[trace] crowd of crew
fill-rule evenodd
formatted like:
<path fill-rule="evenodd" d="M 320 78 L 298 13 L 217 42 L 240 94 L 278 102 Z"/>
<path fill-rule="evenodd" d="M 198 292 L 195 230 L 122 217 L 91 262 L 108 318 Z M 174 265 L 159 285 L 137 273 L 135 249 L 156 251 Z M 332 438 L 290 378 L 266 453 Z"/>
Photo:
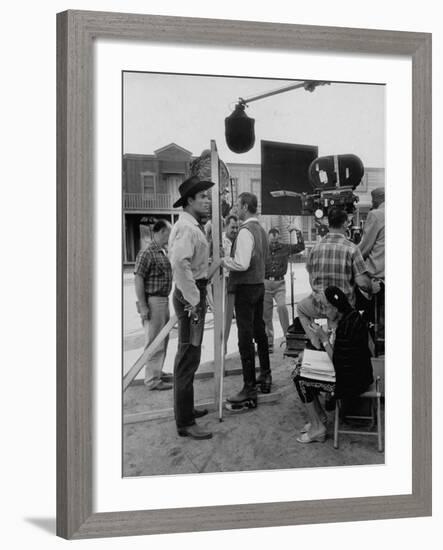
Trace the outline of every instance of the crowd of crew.
<path fill-rule="evenodd" d="M 367 218 L 361 242 L 357 245 L 347 239 L 348 214 L 340 208 L 330 208 L 328 212 L 328 233 L 314 245 L 307 255 L 306 266 L 312 293 L 297 303 L 297 313 L 311 348 L 326 352 L 333 363 L 336 378 L 334 383 L 317 381 L 304 377 L 296 370 L 294 384 L 309 417 L 297 440 L 302 443 L 324 440 L 326 415 L 318 395 L 323 391 L 340 398 L 361 394 L 372 382 L 371 355 L 368 334 L 368 321 L 375 295 L 384 293 L 384 188 L 372 191 L 373 208 Z M 214 183 L 192 176 L 179 187 L 180 197 L 173 206 L 183 210 L 174 226 L 162 218 L 154 224 L 152 242 L 138 254 L 134 270 L 137 306 L 145 332 L 147 346 L 169 321 L 169 297 L 174 282 L 172 302 L 178 322 L 178 342 L 171 385 L 163 373 L 168 338 L 150 355 L 145 368 L 145 385 L 150 391 L 173 390 L 175 419 L 178 435 L 199 439 L 211 439 L 212 433 L 199 427 L 195 420 L 209 411 L 194 407 L 194 377 L 200 363 L 202 339 L 208 303 L 214 307 L 208 278 L 211 250 L 207 224 L 210 214 L 210 189 Z M 225 315 L 225 343 L 228 338 L 234 313 L 236 322 L 243 379 L 243 385 L 236 394 L 227 398 L 227 403 L 232 410 L 257 407 L 257 391 L 269 393 L 272 386 L 270 355 L 274 350 L 273 309 L 275 302 L 284 337 L 290 324 L 286 300 L 285 276 L 290 258 L 306 249 L 302 234 L 295 226 L 289 229 L 296 237 L 295 244 L 282 244 L 279 230 L 273 227 L 267 234 L 259 221 L 257 213 L 257 197 L 251 193 L 242 193 L 224 221 L 221 264 L 226 278 Z M 255 354 L 258 358 L 259 374 L 256 378 Z M 327 319 L 326 325 L 316 324 L 318 319 Z"/>

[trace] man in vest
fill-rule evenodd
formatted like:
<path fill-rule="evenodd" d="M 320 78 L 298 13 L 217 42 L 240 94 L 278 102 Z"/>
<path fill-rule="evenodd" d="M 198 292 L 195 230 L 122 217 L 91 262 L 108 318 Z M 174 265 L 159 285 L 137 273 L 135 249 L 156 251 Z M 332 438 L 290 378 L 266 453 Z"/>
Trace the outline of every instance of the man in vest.
<path fill-rule="evenodd" d="M 270 392 L 272 382 L 267 339 L 263 317 L 264 283 L 265 267 L 268 251 L 268 243 L 266 233 L 259 223 L 257 217 L 257 198 L 253 193 L 241 193 L 237 204 L 236 213 L 241 223 L 239 232 L 231 250 L 231 258 L 223 258 L 223 266 L 230 271 L 230 288 L 235 292 L 235 310 L 238 332 L 239 350 L 241 359 L 244 385 L 241 391 L 234 396 L 227 399 L 231 410 L 241 410 L 245 408 L 255 408 L 257 404 L 257 395 L 255 369 L 255 355 L 254 340 L 256 340 L 260 365 L 260 376 L 258 381 L 262 392 L 266 393 Z"/>

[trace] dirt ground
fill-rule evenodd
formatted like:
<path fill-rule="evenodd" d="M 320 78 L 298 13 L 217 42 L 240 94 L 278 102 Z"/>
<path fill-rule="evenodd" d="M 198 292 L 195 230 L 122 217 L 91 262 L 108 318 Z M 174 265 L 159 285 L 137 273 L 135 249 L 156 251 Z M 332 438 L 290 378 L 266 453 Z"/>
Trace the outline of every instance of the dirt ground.
<path fill-rule="evenodd" d="M 210 440 L 198 441 L 178 436 L 172 414 L 168 418 L 123 424 L 123 448 L 124 476 L 172 475 L 176 474 L 222 472 L 355 465 L 383 464 L 385 459 L 384 452 L 378 452 L 376 436 L 340 435 L 340 449 L 333 448 L 333 413 L 329 413 L 328 436 L 325 443 L 300 444 L 295 440 L 306 419 L 302 404 L 297 395 L 292 380 L 293 361 L 283 355 L 283 349 L 278 347 L 271 357 L 273 380 L 273 391 L 279 394 L 279 399 L 271 403 L 259 403 L 257 409 L 240 413 L 224 411 L 222 423 L 215 411 L 198 420 L 199 425 L 213 431 L 214 437 Z M 172 391 L 155 392 L 146 390 L 143 384 L 133 384 L 126 390 L 124 397 L 124 415 L 172 408 Z M 214 378 L 210 376 L 211 362 L 200 366 L 199 375 L 194 384 L 196 405 L 214 398 Z M 224 396 L 230 395 L 241 389 L 242 379 L 239 374 L 224 377 Z M 228 372 L 241 368 L 238 353 L 233 353 L 227 357 L 226 366 Z M 204 378 L 201 373 L 208 373 Z"/>

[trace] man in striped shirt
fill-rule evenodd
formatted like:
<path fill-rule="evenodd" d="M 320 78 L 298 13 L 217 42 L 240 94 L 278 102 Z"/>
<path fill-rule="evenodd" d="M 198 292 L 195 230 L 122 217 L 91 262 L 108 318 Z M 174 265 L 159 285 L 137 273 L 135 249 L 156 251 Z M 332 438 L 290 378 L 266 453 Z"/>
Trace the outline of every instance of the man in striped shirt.
<path fill-rule="evenodd" d="M 337 207 L 333 207 L 328 212 L 329 233 L 318 243 L 312 249 L 308 257 L 306 265 L 312 290 L 312 294 L 300 301 L 297 305 L 297 309 L 301 324 L 312 343 L 319 350 L 321 346 L 318 338 L 309 326 L 316 318 L 326 318 L 328 304 L 323 291 L 330 286 L 335 286 L 342 290 L 353 307 L 355 303 L 355 286 L 360 287 L 371 295 L 372 289 L 372 284 L 364 261 L 359 248 L 345 237 L 348 221 L 348 217 L 345 211 Z"/>

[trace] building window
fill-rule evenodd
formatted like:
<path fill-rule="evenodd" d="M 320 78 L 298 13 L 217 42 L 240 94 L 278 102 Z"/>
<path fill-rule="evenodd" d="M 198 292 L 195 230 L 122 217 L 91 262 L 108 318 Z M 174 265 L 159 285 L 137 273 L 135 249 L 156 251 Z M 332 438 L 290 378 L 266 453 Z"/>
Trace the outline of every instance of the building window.
<path fill-rule="evenodd" d="M 304 240 L 307 242 L 315 241 L 315 228 L 313 228 L 312 216 L 303 216 L 301 217 L 302 221 L 302 232 Z"/>
<path fill-rule="evenodd" d="M 238 177 L 230 177 L 230 186 L 229 184 L 231 195 L 232 193 L 232 204 L 234 204 L 237 202 L 239 193 L 238 184 Z"/>
<path fill-rule="evenodd" d="M 145 172 L 141 174 L 141 181 L 142 193 L 145 195 L 155 195 L 155 174 L 154 174 L 150 172 Z"/>
<path fill-rule="evenodd" d="M 261 202 L 261 180 L 259 179 L 252 179 L 250 180 L 251 188 L 251 193 L 256 194 L 259 205 Z"/>

